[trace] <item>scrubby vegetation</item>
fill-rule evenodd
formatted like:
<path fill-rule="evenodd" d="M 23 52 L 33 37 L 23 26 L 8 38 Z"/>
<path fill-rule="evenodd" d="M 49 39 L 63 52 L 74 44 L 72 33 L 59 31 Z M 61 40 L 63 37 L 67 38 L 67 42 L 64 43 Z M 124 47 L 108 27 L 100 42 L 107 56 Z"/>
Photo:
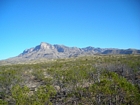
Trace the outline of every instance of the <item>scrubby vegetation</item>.
<path fill-rule="evenodd" d="M 54 61 L 38 63 L 39 64 L 20 64 L 14 65 L 0 66 L 0 105 L 140 105 L 140 55 L 95 55 L 93 56 L 87 56 L 75 58 L 65 59 L 59 59 Z"/>

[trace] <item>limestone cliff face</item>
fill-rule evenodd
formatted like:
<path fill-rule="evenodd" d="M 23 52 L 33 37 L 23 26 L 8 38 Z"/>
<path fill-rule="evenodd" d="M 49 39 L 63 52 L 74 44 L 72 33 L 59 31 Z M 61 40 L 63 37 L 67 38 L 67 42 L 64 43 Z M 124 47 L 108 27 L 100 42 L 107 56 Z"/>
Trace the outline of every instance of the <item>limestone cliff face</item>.
<path fill-rule="evenodd" d="M 43 49 L 54 49 L 54 46 L 50 44 L 43 42 L 40 44 L 40 48 Z"/>

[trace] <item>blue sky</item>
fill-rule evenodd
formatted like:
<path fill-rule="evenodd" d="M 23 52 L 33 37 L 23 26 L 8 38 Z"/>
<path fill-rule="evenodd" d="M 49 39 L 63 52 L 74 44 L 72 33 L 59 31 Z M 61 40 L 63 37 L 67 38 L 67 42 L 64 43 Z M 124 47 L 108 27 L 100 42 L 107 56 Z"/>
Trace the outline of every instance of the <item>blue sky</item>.
<path fill-rule="evenodd" d="M 122 49 L 133 48 L 140 49 L 140 0 L 0 0 L 0 42 L 1 48 L 0 55 L 0 59 L 4 59 L 16 56 L 26 49 L 38 45 L 42 42 L 47 42 L 51 44 L 61 44 L 72 47 L 70 46 L 84 47 L 89 46 L 105 48 L 118 48 Z"/>

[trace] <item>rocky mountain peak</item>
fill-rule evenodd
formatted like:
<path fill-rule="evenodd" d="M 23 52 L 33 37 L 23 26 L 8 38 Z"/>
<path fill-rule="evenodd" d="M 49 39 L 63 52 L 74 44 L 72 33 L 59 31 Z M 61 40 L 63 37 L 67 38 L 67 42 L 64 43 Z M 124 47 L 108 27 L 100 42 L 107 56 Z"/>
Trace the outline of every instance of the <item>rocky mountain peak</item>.
<path fill-rule="evenodd" d="M 41 42 L 40 47 L 42 49 L 50 49 L 52 45 L 49 44 L 44 42 Z"/>

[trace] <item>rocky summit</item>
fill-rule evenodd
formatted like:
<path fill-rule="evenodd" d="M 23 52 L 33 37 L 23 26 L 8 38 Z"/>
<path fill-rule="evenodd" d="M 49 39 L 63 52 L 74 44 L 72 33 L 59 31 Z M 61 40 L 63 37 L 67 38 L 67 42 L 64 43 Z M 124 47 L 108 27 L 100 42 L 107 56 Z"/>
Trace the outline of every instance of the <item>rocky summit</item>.
<path fill-rule="evenodd" d="M 95 48 L 91 46 L 90 46 L 83 48 L 74 47 L 70 47 L 63 45 L 59 45 L 57 44 L 53 45 L 45 42 L 41 42 L 40 45 L 38 45 L 35 47 L 24 50 L 22 53 L 15 57 L 0 61 L 0 64 L 11 63 L 16 63 L 29 61 L 33 60 L 46 59 L 50 59 L 65 58 L 76 57 L 86 55 L 103 54 L 140 54 L 140 50 L 134 49 L 124 49 L 108 48 Z"/>

